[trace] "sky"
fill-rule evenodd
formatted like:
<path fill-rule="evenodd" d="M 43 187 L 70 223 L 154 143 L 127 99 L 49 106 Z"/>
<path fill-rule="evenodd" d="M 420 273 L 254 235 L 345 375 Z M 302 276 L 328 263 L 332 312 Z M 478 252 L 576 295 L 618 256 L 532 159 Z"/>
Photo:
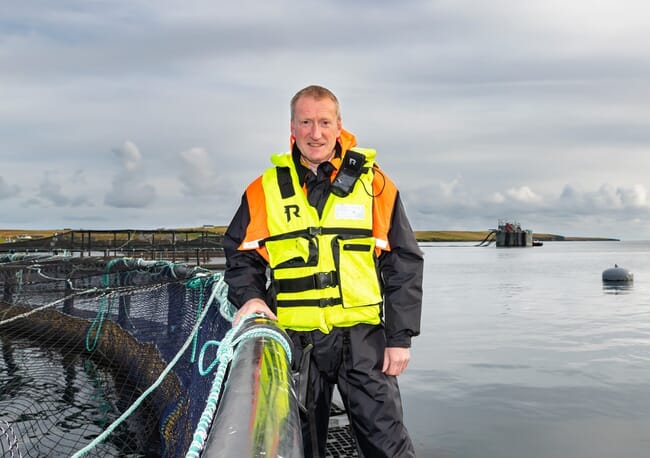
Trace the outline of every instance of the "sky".
<path fill-rule="evenodd" d="M 333 90 L 341 102 L 343 127 L 356 135 L 360 147 L 376 148 L 378 164 L 397 184 L 414 230 L 489 230 L 504 218 L 540 233 L 650 241 L 650 3 L 644 0 L 439 0 L 279 1 L 63 0 L 22 0 L 0 10 L 0 228 L 49 229 L 156 229 L 229 224 L 246 186 L 270 165 L 269 155 L 289 149 L 289 99 L 301 88 L 315 83 Z"/>

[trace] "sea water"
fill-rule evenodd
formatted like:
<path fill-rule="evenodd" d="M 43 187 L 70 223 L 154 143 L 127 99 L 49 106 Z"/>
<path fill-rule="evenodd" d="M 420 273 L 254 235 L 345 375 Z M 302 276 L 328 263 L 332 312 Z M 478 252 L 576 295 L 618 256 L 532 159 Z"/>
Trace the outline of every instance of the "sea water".
<path fill-rule="evenodd" d="M 421 336 L 413 340 L 411 364 L 399 379 L 407 424 L 419 457 L 478 458 L 529 458 L 588 457 L 647 458 L 650 454 L 650 242 L 546 242 L 543 247 L 519 248 L 476 247 L 472 244 L 422 244 L 425 255 L 424 301 Z M 633 284 L 612 286 L 602 283 L 602 271 L 617 264 L 635 273 Z"/>
<path fill-rule="evenodd" d="M 474 243 L 422 244 L 425 255 L 424 303 L 421 335 L 413 340 L 411 364 L 399 379 L 407 425 L 420 458 L 600 458 L 647 458 L 650 454 L 650 242 L 546 242 L 543 247 L 525 248 L 476 247 Z M 57 397 L 68 414 L 59 429 L 74 438 L 83 430 L 90 440 L 89 424 L 97 433 L 119 414 L 119 399 L 99 388 L 98 380 L 110 376 L 80 357 L 66 363 L 59 354 L 30 346 L 28 342 L 14 342 L 10 352 L 5 342 L 1 342 L 3 357 L 0 361 L 0 417 L 13 421 L 12 409 L 29 401 L 35 417 L 22 421 L 51 421 L 39 405 L 39 396 Z M 635 273 L 632 285 L 608 286 L 601 282 L 602 271 L 617 264 Z M 66 381 L 62 392 L 42 384 L 42 377 L 29 371 L 37 361 L 50 362 L 50 373 Z M 45 441 L 41 435 L 20 438 L 22 444 Z M 79 448 L 63 439 L 58 448 L 71 452 Z"/>
<path fill-rule="evenodd" d="M 36 345 L 31 341 L 20 338 L 10 338 L 0 333 L 0 450 L 1 456 L 45 457 L 69 457 L 91 442 L 93 438 L 100 434 L 130 406 L 138 395 L 135 389 L 125 388 L 126 381 L 116 379 L 110 370 L 97 364 L 86 356 Z M 114 434 L 109 440 L 101 444 L 90 456 L 117 457 L 138 457 L 153 456 L 150 451 L 160 449 L 154 417 L 138 409 Z"/>

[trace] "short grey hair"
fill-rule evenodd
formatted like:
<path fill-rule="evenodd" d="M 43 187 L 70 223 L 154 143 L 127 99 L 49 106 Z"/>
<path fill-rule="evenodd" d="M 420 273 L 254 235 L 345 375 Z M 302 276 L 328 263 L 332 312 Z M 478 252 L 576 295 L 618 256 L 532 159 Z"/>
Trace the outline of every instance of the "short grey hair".
<path fill-rule="evenodd" d="M 292 98 L 290 103 L 291 117 L 291 121 L 293 121 L 295 116 L 295 108 L 299 99 L 305 97 L 311 97 L 316 100 L 329 99 L 335 103 L 337 118 L 341 118 L 339 101 L 333 92 L 324 87 L 316 85 L 310 85 L 297 92 Z"/>

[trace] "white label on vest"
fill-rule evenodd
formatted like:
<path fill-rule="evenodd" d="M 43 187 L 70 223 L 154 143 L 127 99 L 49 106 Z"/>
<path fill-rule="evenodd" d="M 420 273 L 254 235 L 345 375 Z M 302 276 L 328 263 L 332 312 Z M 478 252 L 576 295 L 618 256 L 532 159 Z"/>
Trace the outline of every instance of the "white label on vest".
<path fill-rule="evenodd" d="M 341 219 L 364 220 L 364 209 L 363 205 L 345 204 L 336 204 L 335 207 L 335 219 Z"/>

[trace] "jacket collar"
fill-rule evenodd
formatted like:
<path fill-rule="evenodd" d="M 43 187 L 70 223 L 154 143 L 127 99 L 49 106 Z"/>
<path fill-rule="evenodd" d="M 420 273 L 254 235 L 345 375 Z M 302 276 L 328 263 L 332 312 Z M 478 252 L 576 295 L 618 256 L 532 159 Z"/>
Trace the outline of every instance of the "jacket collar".
<path fill-rule="evenodd" d="M 356 146 L 357 144 L 355 135 L 343 128 L 335 146 L 336 151 L 332 163 L 338 171 L 340 166 L 342 157 L 343 157 L 346 151 Z M 292 156 L 298 175 L 300 184 L 304 183 L 306 174 L 310 171 L 301 161 L 301 153 L 296 144 L 295 139 L 291 135 L 290 142 Z"/>

